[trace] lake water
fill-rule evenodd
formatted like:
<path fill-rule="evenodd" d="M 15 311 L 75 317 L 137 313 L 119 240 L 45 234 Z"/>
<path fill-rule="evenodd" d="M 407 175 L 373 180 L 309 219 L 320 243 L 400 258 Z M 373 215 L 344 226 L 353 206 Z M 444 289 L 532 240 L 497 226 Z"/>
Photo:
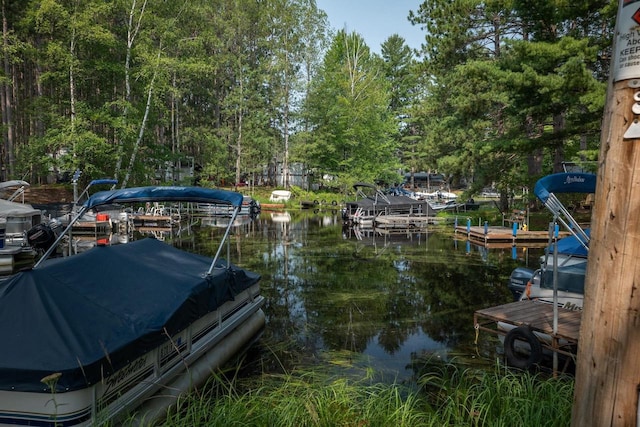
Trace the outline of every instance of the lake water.
<path fill-rule="evenodd" d="M 422 364 L 438 360 L 493 367 L 498 356 L 498 338 L 482 332 L 477 347 L 472 315 L 476 309 L 510 302 L 512 298 L 507 288 L 507 278 L 516 266 L 535 266 L 542 251 L 521 248 L 485 249 L 456 238 L 452 225 L 433 226 L 426 231 L 383 234 L 344 227 L 339 210 L 297 210 L 289 212 L 263 212 L 253 220 L 245 218 L 232 228 L 227 255 L 232 262 L 262 275 L 261 288 L 265 298 L 266 329 L 260 341 L 249 352 L 245 360 L 249 374 L 275 373 L 309 367 L 355 371 L 366 370 L 384 381 L 412 381 Z M 167 231 L 150 229 L 143 233 L 167 241 L 180 248 L 213 257 L 226 224 L 227 218 L 210 217 L 184 224 Z M 111 243 L 124 243 L 121 237 L 113 237 Z M 87 250 L 78 246 L 73 251 Z M 87 244 L 86 239 L 75 245 Z"/>
<path fill-rule="evenodd" d="M 377 376 L 390 381 L 407 381 L 412 379 L 421 364 L 434 359 L 492 366 L 498 356 L 497 338 L 482 332 L 478 346 L 474 345 L 473 313 L 477 309 L 512 301 L 506 280 L 516 266 L 534 266 L 542 251 L 520 248 L 484 249 L 455 238 L 452 225 L 435 226 L 427 231 L 387 235 L 343 227 L 340 212 L 301 210 L 288 213 L 263 211 L 257 219 L 235 226 L 231 235 L 230 256 L 237 264 L 261 274 L 267 324 L 262 339 L 248 356 L 257 368 L 264 372 L 279 372 L 307 366 L 325 366 L 329 369 L 369 369 Z M 192 227 L 192 237 L 180 245 L 211 256 L 215 247 L 211 243 L 223 230 L 212 225 Z"/>

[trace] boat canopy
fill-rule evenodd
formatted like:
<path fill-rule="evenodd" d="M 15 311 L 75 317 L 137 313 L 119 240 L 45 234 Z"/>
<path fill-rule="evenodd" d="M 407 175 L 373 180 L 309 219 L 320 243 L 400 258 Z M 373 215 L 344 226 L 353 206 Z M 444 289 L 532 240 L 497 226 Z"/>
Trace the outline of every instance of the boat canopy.
<path fill-rule="evenodd" d="M 96 179 L 91 181 L 88 186 L 99 185 L 109 184 L 110 185 L 115 185 L 119 182 L 115 179 L 105 178 L 101 179 Z"/>
<path fill-rule="evenodd" d="M 588 173 L 558 173 L 546 176 L 538 180 L 534 188 L 534 193 L 554 216 L 554 221 L 560 222 L 578 241 L 588 252 L 590 237 L 581 227 L 568 210 L 556 196 L 555 193 L 595 193 L 596 189 L 596 175 Z"/>
<path fill-rule="evenodd" d="M 260 276 L 220 260 L 212 275 L 204 275 L 211 261 L 208 257 L 185 252 L 152 238 L 121 245 L 101 246 L 74 256 L 49 260 L 39 268 L 21 272 L 0 283 L 0 335 L 3 341 L 0 356 L 0 390 L 51 392 L 41 379 L 56 372 L 62 374 L 56 384 L 56 392 L 77 390 L 96 383 L 146 354 L 207 313 L 212 312 L 239 293 L 258 282 Z"/>
<path fill-rule="evenodd" d="M 31 185 L 27 182 L 22 180 L 9 180 L 11 181 L 6 181 L 0 182 L 0 190 L 3 190 L 7 188 L 19 187 L 24 186 L 24 187 L 28 187 Z"/>
<path fill-rule="evenodd" d="M 239 193 L 224 190 L 195 187 L 157 186 L 152 186 L 148 187 L 139 187 L 97 192 L 83 203 L 84 208 L 89 209 L 101 205 L 119 203 L 175 201 L 189 201 L 203 203 L 213 203 L 231 205 L 237 207 L 242 207 L 243 195 Z"/>
<path fill-rule="evenodd" d="M 558 173 L 546 176 L 538 180 L 534 188 L 535 195 L 544 203 L 548 200 L 550 193 L 595 193 L 596 183 L 596 175 L 587 173 Z"/>
<path fill-rule="evenodd" d="M 41 216 L 41 211 L 37 209 L 33 208 L 33 206 L 29 204 L 24 204 L 0 199 L 0 218 L 7 218 L 11 217 L 20 218 L 30 218 L 34 216 Z"/>

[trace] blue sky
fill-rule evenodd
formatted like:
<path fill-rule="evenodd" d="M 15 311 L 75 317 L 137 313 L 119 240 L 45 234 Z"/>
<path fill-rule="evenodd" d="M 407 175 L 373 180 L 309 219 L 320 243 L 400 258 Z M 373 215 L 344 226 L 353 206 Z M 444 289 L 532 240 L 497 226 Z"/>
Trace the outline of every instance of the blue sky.
<path fill-rule="evenodd" d="M 346 28 L 347 32 L 356 32 L 360 34 L 372 51 L 380 53 L 380 45 L 391 35 L 395 33 L 403 37 L 411 48 L 419 49 L 425 33 L 417 26 L 413 26 L 407 19 L 410 10 L 416 11 L 423 0 L 316 0 L 317 7 L 326 12 L 331 26 L 336 30 Z"/>

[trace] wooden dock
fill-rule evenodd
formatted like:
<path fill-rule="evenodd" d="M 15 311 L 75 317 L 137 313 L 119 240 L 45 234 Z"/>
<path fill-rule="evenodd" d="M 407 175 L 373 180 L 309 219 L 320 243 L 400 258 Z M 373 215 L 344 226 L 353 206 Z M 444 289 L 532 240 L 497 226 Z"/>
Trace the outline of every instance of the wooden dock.
<path fill-rule="evenodd" d="M 498 327 L 498 322 L 514 326 L 529 326 L 533 331 L 550 336 L 549 340 L 539 340 L 543 348 L 575 359 L 579 335 L 581 319 L 581 311 L 558 308 L 558 324 L 557 333 L 553 335 L 553 305 L 548 303 L 535 300 L 524 300 L 479 310 L 474 313 L 474 328 L 504 336 L 506 332 Z"/>
<path fill-rule="evenodd" d="M 137 214 L 132 216 L 133 223 L 136 228 L 141 227 L 170 227 L 174 225 L 177 221 L 173 216 L 169 215 L 157 215 Z"/>
<path fill-rule="evenodd" d="M 97 221 L 79 221 L 75 223 L 72 227 L 72 235 L 78 235 L 101 236 L 110 234 L 112 231 L 112 224 L 111 220 L 103 220 Z"/>
<path fill-rule="evenodd" d="M 425 228 L 429 225 L 438 224 L 442 222 L 446 218 L 427 216 L 418 216 L 396 215 L 378 215 L 373 220 L 373 227 L 377 229 L 399 229 L 404 230 L 417 229 L 421 229 Z"/>
<path fill-rule="evenodd" d="M 455 235 L 463 235 L 472 242 L 487 247 L 497 247 L 507 244 L 511 246 L 522 246 L 531 247 L 535 245 L 541 247 L 547 246 L 549 239 L 549 232 L 545 230 L 541 231 L 522 230 L 499 226 L 466 226 L 459 225 L 455 226 Z M 570 235 L 568 231 L 560 231 L 558 237 L 561 238 Z"/>

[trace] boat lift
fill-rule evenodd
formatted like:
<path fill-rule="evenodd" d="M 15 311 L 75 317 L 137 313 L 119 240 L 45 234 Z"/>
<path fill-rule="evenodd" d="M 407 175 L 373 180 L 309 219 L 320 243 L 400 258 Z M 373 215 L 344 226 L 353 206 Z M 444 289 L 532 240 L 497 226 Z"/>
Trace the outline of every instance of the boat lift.
<path fill-rule="evenodd" d="M 548 304 L 531 305 L 532 301 L 521 301 L 477 311 L 474 315 L 474 325 L 477 330 L 482 330 L 501 333 L 488 327 L 488 322 L 503 322 L 517 327 L 527 325 L 532 329 L 550 336 L 551 344 L 546 344 L 541 341 L 542 346 L 553 351 L 553 369 L 554 375 L 558 370 L 558 353 L 573 356 L 572 352 L 563 350 L 561 341 L 570 346 L 577 346 L 578 342 L 580 319 L 579 312 L 558 308 L 558 267 L 557 263 L 558 249 L 559 223 L 568 230 L 588 252 L 590 236 L 580 225 L 558 198 L 555 193 L 595 193 L 596 185 L 596 175 L 588 173 L 557 173 L 541 178 L 534 187 L 534 192 L 545 206 L 553 215 L 553 219 L 549 226 L 549 238 L 548 247 L 553 246 L 554 267 L 553 276 L 553 284 L 552 325 L 548 324 L 549 315 Z M 551 256 L 547 250 L 546 257 Z M 545 259 L 544 266 L 548 265 Z M 559 325 L 561 319 L 563 324 Z"/>

